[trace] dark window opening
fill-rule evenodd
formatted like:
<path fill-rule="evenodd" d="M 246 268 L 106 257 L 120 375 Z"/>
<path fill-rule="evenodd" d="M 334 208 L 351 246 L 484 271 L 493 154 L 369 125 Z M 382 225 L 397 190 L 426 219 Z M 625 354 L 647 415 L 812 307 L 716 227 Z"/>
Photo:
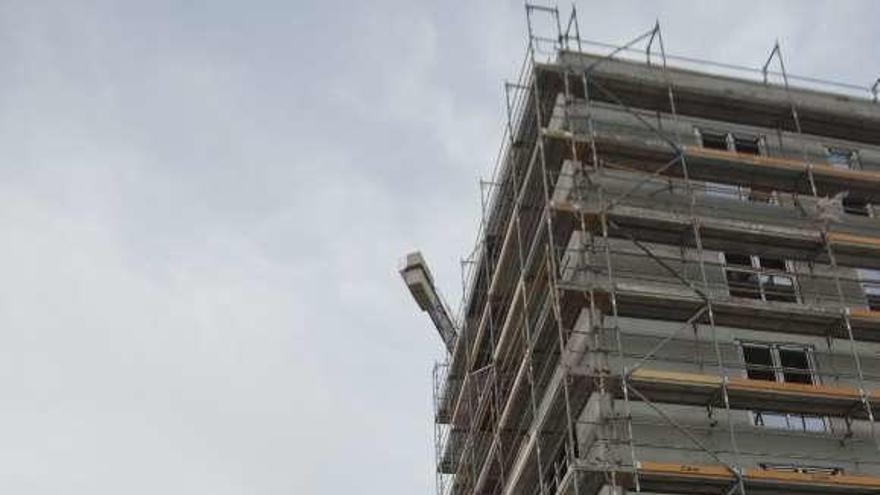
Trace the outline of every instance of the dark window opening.
<path fill-rule="evenodd" d="M 795 349 L 779 348 L 779 357 L 783 375 L 784 382 L 809 384 L 813 383 L 811 370 L 806 351 L 803 349 Z"/>
<path fill-rule="evenodd" d="M 722 150 L 727 151 L 728 149 L 727 134 L 707 131 L 700 131 L 703 148 Z"/>
<path fill-rule="evenodd" d="M 760 284 L 758 278 L 758 274 L 747 271 L 742 271 L 734 269 L 728 269 L 726 272 L 726 277 L 728 284 L 730 295 L 736 297 L 741 297 L 753 299 L 761 299 Z"/>
<path fill-rule="evenodd" d="M 759 155 L 761 154 L 760 139 L 756 137 L 734 136 L 734 147 L 737 152 L 746 154 Z"/>
<path fill-rule="evenodd" d="M 786 265 L 784 260 L 777 258 L 773 258 L 762 256 L 760 259 L 760 264 L 762 268 L 773 270 L 786 271 Z"/>
<path fill-rule="evenodd" d="M 864 200 L 847 196 L 842 201 L 843 211 L 849 214 L 861 216 L 870 216 L 870 209 L 869 204 Z"/>
<path fill-rule="evenodd" d="M 764 189 L 752 188 L 749 195 L 749 199 L 751 202 L 768 203 L 776 203 L 773 189 Z"/>
<path fill-rule="evenodd" d="M 732 265 L 750 267 L 752 266 L 751 257 L 752 256 L 739 253 L 725 253 L 725 261 L 727 265 Z"/>
<path fill-rule="evenodd" d="M 750 379 L 772 381 L 776 381 L 776 376 L 773 367 L 772 357 L 770 347 L 766 346 L 743 345 L 743 354 L 745 359 L 747 376 Z"/>

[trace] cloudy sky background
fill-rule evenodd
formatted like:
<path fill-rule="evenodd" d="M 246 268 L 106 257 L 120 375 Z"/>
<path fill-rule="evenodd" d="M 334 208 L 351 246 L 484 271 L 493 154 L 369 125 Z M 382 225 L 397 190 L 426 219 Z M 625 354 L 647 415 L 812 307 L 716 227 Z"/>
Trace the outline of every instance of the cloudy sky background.
<path fill-rule="evenodd" d="M 0 427 L 0 491 L 18 494 L 321 494 L 358 493 L 427 494 L 433 490 L 430 370 L 442 349 L 426 317 L 418 312 L 395 273 L 400 255 L 413 248 L 423 248 L 450 300 L 459 298 L 459 260 L 472 246 L 479 206 L 478 177 L 487 175 L 500 140 L 503 114 L 502 80 L 514 76 L 525 50 L 522 2 L 81 1 L 0 1 Z M 735 8 L 712 2 L 579 2 L 582 34 L 591 39 L 622 43 L 661 20 L 669 52 L 759 67 L 779 37 L 791 72 L 869 85 L 880 73 L 880 53 L 874 47 L 880 4 L 869 2 L 737 2 Z"/>

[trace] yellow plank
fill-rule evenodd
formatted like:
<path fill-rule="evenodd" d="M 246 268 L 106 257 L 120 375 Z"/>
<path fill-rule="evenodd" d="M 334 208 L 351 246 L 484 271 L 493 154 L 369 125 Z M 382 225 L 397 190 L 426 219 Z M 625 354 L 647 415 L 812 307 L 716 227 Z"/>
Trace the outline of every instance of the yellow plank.
<path fill-rule="evenodd" d="M 647 475 L 653 474 L 658 475 L 673 475 L 698 478 L 703 479 L 733 479 L 734 475 L 730 470 L 723 466 L 717 465 L 703 465 L 683 464 L 649 461 L 640 461 L 638 464 L 640 474 Z"/>
<path fill-rule="evenodd" d="M 701 156 L 711 158 L 715 158 L 730 161 L 743 162 L 760 166 L 768 166 L 796 171 L 805 171 L 806 169 L 804 162 L 797 160 L 739 153 L 731 151 L 727 151 L 688 146 L 684 146 L 685 153 L 695 156 Z"/>
<path fill-rule="evenodd" d="M 812 167 L 815 175 L 834 176 L 845 179 L 866 181 L 880 181 L 880 173 L 873 171 L 854 170 L 837 168 L 825 163 L 805 162 L 800 160 L 739 153 L 732 151 L 717 150 L 691 146 L 684 146 L 685 152 L 693 156 L 699 156 L 746 163 L 753 165 L 778 168 L 799 172 L 806 172 L 808 166 Z"/>
<path fill-rule="evenodd" d="M 795 383 L 785 383 L 763 380 L 757 380 L 739 377 L 728 377 L 728 384 L 729 390 L 750 392 L 765 392 L 807 396 L 822 398 L 860 400 L 860 395 L 857 388 L 846 386 L 819 385 Z M 676 385 L 711 386 L 721 386 L 722 378 L 716 375 L 703 374 L 673 371 L 639 368 L 629 376 L 636 381 Z M 874 391 L 870 393 L 871 398 L 880 399 L 880 392 Z"/>
<path fill-rule="evenodd" d="M 880 478 L 874 476 L 864 475 L 831 474 L 825 473 L 803 473 L 769 470 L 755 468 L 745 469 L 745 476 L 747 480 L 764 481 L 789 482 L 804 484 L 823 484 L 839 486 L 880 487 Z"/>
<path fill-rule="evenodd" d="M 850 308 L 849 311 L 850 316 L 858 318 L 873 319 L 880 320 L 880 311 L 874 311 L 867 307 L 859 307 L 855 308 Z"/>
<path fill-rule="evenodd" d="M 817 397 L 842 398 L 847 399 L 858 400 L 860 397 L 858 390 L 851 387 L 818 385 L 795 383 L 784 383 L 772 381 L 760 380 L 756 380 L 745 378 L 734 377 L 729 379 L 729 389 L 734 390 L 757 391 L 770 391 L 776 393 L 799 395 L 805 395 Z"/>
<path fill-rule="evenodd" d="M 880 238 L 840 232 L 831 232 L 827 235 L 829 242 L 840 244 L 846 244 L 876 249 L 880 249 Z"/>
<path fill-rule="evenodd" d="M 630 376 L 635 379 L 643 381 L 649 381 L 679 384 L 710 385 L 720 385 L 722 381 L 721 377 L 711 375 L 672 371 L 659 370 L 640 368 L 633 372 Z"/>
<path fill-rule="evenodd" d="M 747 481 L 759 481 L 798 484 L 808 484 L 827 485 L 841 487 L 847 486 L 865 488 L 880 488 L 880 477 L 866 475 L 811 473 L 803 473 L 768 470 L 756 468 L 749 468 L 743 471 Z M 639 474 L 643 476 L 672 476 L 688 478 L 692 478 L 697 481 L 702 480 L 734 480 L 734 475 L 727 467 L 719 465 L 684 464 L 649 461 L 640 461 L 638 465 Z"/>

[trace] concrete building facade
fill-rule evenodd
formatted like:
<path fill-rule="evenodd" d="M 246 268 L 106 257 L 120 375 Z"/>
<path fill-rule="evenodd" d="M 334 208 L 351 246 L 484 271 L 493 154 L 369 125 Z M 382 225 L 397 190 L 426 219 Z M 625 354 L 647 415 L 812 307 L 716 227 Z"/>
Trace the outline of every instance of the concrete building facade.
<path fill-rule="evenodd" d="M 880 107 L 867 90 L 864 97 L 800 87 L 786 72 L 778 45 L 765 67 L 763 80 L 674 67 L 663 50 L 659 25 L 623 48 L 640 50 L 644 61 L 635 61 L 622 50 L 603 55 L 590 54 L 581 45 L 574 13 L 566 24 L 555 9 L 530 7 L 529 16 L 550 15 L 560 28 L 548 61 L 536 57 L 542 39 L 530 31 L 530 50 L 518 82 L 508 85 L 509 123 L 466 287 L 458 338 L 448 361 L 436 369 L 435 382 L 439 486 L 444 495 L 498 494 L 699 493 L 725 494 L 880 493 L 880 435 L 875 424 L 880 400 L 880 207 L 880 131 Z"/>

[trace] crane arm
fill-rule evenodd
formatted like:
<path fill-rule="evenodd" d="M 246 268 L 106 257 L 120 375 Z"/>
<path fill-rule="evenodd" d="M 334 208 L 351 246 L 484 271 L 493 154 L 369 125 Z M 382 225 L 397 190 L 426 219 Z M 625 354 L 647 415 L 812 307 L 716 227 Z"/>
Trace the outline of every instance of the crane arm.
<path fill-rule="evenodd" d="M 430 272 L 425 261 L 420 252 L 414 252 L 406 255 L 406 262 L 400 273 L 416 302 L 422 310 L 428 313 L 442 340 L 448 352 L 452 354 L 457 339 L 458 333 L 446 307 L 435 286 Z"/>

